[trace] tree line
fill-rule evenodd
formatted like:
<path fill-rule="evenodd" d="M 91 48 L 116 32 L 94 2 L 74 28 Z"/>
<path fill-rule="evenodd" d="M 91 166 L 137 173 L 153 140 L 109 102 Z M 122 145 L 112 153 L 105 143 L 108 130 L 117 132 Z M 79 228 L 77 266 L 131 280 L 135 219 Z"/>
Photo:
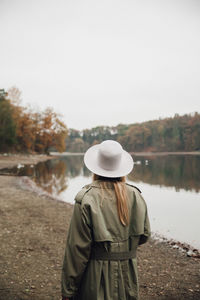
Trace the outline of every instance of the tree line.
<path fill-rule="evenodd" d="M 72 128 L 68 130 L 61 118 L 52 108 L 47 108 L 43 111 L 34 111 L 33 109 L 21 106 L 20 91 L 14 87 L 6 91 L 0 88 L 0 152 L 12 152 L 47 153 L 52 150 L 73 152 L 85 152 L 90 146 L 101 142 L 107 139 L 119 141 L 126 150 L 130 152 L 143 152 L 188 151 L 200 151 L 200 114 L 196 112 L 192 114 L 186 114 L 182 116 L 177 114 L 173 117 L 139 123 L 127 124 L 119 124 L 116 126 L 99 126 L 89 129 L 85 129 L 80 131 Z"/>
<path fill-rule="evenodd" d="M 65 139 L 67 135 L 67 127 L 62 121 L 59 115 L 51 108 L 47 108 L 43 111 L 35 111 L 30 108 L 21 106 L 21 92 L 17 88 L 13 87 L 7 91 L 0 89 L 0 152 L 7 152 L 48 153 L 52 148 L 60 152 L 65 151 Z"/>
<path fill-rule="evenodd" d="M 194 113 L 181 116 L 177 114 L 173 117 L 139 123 L 135 123 L 127 125 L 121 124 L 113 127 L 105 126 L 99 126 L 91 129 L 87 129 L 80 131 L 74 129 L 70 129 L 66 140 L 66 150 L 70 152 L 83 152 L 90 146 L 102 142 L 103 140 L 110 139 L 119 141 L 126 150 L 130 152 L 149 152 L 182 151 L 200 151 L 200 114 L 196 112 Z"/>

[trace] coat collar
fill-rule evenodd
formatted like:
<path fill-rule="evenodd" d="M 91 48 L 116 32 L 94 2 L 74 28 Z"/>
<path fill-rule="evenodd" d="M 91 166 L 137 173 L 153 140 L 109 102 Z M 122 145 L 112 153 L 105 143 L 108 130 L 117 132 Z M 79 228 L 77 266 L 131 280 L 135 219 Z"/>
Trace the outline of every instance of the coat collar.
<path fill-rule="evenodd" d="M 114 186 L 112 182 L 108 181 L 105 182 L 107 184 L 102 184 L 104 183 L 103 181 L 99 180 L 97 180 L 93 181 L 90 185 L 92 187 L 101 188 L 106 189 L 106 188 L 110 189 L 114 189 Z"/>

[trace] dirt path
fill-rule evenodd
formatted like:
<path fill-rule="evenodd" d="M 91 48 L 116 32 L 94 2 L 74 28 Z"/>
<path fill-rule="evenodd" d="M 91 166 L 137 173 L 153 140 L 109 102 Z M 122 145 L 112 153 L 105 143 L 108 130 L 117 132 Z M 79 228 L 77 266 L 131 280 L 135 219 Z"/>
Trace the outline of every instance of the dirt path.
<path fill-rule="evenodd" d="M 30 191 L 21 189 L 18 177 L 0 176 L 0 300 L 60 300 L 60 277 L 64 250 L 67 231 L 73 208 L 71 205 L 44 197 L 39 196 L 35 193 Z M 164 243 L 158 243 L 154 240 L 150 240 L 150 242 L 140 247 L 138 251 L 138 264 L 140 283 L 140 290 L 141 300 L 163 300 L 167 299 L 172 300 L 200 300 L 200 259 L 187 257 L 185 253 L 180 253 L 177 249 L 173 249 L 168 245 Z"/>

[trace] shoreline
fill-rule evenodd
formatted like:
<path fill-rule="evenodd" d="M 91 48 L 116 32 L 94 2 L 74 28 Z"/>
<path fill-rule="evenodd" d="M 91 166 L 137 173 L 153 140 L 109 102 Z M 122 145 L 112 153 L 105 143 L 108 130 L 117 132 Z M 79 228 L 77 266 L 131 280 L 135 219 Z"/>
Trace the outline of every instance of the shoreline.
<path fill-rule="evenodd" d="M 170 246 L 171 248 L 176 249 L 183 253 L 189 257 L 192 257 L 200 259 L 200 249 L 197 248 L 187 243 L 178 241 L 178 240 L 172 238 L 168 238 L 161 234 L 156 233 L 154 232 L 150 232 L 152 233 L 151 237 L 152 239 L 161 243 L 164 243 Z"/>
<path fill-rule="evenodd" d="M 51 159 L 55 159 L 60 156 L 65 155 L 61 153 L 60 155 L 55 152 L 53 152 L 49 155 L 42 154 L 38 155 L 28 154 L 27 155 L 23 154 L 18 154 L 0 155 L 0 169 L 8 169 L 13 167 L 19 164 L 24 165 L 30 164 L 34 165 L 40 162 L 46 161 Z M 200 258 L 200 250 L 189 244 L 176 240 L 172 238 L 168 238 L 160 234 L 152 232 L 152 238 L 157 241 L 163 242 L 169 245 L 173 248 L 175 248 L 185 253 L 189 256 L 193 257 Z M 25 191 L 29 191 L 35 193 L 40 197 L 46 197 L 52 200 L 56 201 L 60 201 L 73 206 L 73 205 L 64 201 L 60 198 L 52 195 L 36 185 L 35 182 L 28 177 L 24 176 L 20 176 L 18 182 L 21 189 Z M 85 153 L 69 153 L 66 155 L 82 155 Z M 11 176 L 15 177 L 15 175 L 3 173 L 0 176 Z M 167 155 L 172 153 L 167 152 L 166 151 Z M 166 155 L 161 153 L 160 153 L 160 155 Z M 141 155 L 140 153 L 137 155 Z M 147 154 L 143 153 L 145 155 Z"/>
<path fill-rule="evenodd" d="M 151 238 L 156 241 L 159 242 L 164 243 L 175 249 L 175 248 L 184 253 L 188 256 L 198 258 L 200 258 L 200 248 L 195 247 L 185 242 L 182 242 L 178 240 L 169 237 L 169 238 L 161 234 L 155 232 L 151 232 Z M 39 196 L 43 197 L 44 196 L 55 201 L 60 201 L 70 205 L 73 207 L 75 205 L 65 201 L 57 196 L 55 196 L 45 191 L 41 188 L 37 186 L 35 182 L 30 179 L 30 178 L 25 176 L 21 176 L 19 179 L 19 185 L 22 190 L 29 191 L 35 193 Z"/>
<path fill-rule="evenodd" d="M 46 195 L 39 195 L 34 191 L 21 188 L 19 177 L 1 176 L 0 185 L 0 225 L 1 229 L 0 236 L 1 269 L 0 276 L 0 300 L 16 300 L 20 299 L 27 300 L 60 300 L 60 280 L 66 237 L 73 209 L 73 205 L 60 201 L 56 201 L 50 198 Z M 170 300 L 174 299 L 191 300 L 196 300 L 200 299 L 199 273 L 200 265 L 200 260 L 194 257 L 190 257 L 184 252 L 172 247 L 164 241 L 151 238 L 148 243 L 143 245 L 138 248 L 138 266 L 140 286 L 140 297 L 144 300 Z"/>
<path fill-rule="evenodd" d="M 200 151 L 193 151 L 189 152 L 130 152 L 131 155 L 140 156 L 159 156 L 174 155 L 200 155 Z"/>
<path fill-rule="evenodd" d="M 169 152 L 165 151 L 167 152 L 129 152 L 131 155 L 136 156 L 158 156 L 175 155 L 200 155 L 200 151 L 193 151 L 185 152 L 187 151 L 181 152 L 180 151 L 174 152 Z M 52 155 L 59 156 L 83 156 L 84 154 L 84 152 L 64 152 L 60 153 L 54 152 L 49 153 Z"/>
<path fill-rule="evenodd" d="M 26 154 L 28 155 L 20 154 L 0 155 L 0 169 L 8 169 L 13 167 L 19 164 L 24 165 L 30 164 L 34 165 L 40 162 L 45 161 L 52 159 L 56 159 L 60 154 L 56 155 L 56 152 L 53 152 L 49 155 L 42 154 L 38 155 Z M 169 245 L 174 248 L 176 248 L 185 253 L 189 256 L 193 257 L 200 258 L 200 250 L 189 244 L 176 240 L 172 238 L 168 238 L 160 234 L 152 232 L 152 238 L 158 241 L 163 242 Z M 36 185 L 35 182 L 28 177 L 24 176 L 20 176 L 18 182 L 21 189 L 25 191 L 29 191 L 35 193 L 40 197 L 46 197 L 52 200 L 56 201 L 60 201 L 73 206 L 73 205 L 64 201 L 60 198 L 52 195 Z M 68 155 L 82 155 L 85 153 L 68 153 Z M 10 176 L 15 177 L 15 175 L 3 173 L 0 176 Z M 65 155 L 61 153 L 60 156 Z M 146 153 L 143 154 L 146 155 Z"/>
<path fill-rule="evenodd" d="M 56 158 L 57 157 L 56 155 L 34 154 L 26 154 L 28 155 L 22 154 L 0 154 L 0 170 L 3 169 L 13 168 L 14 167 L 18 165 L 28 165 L 26 164 L 34 165 L 40 162 L 45 161 Z"/>
<path fill-rule="evenodd" d="M 36 189 L 32 184 L 32 180 L 27 177 L 7 176 L 0 176 L 0 225 L 1 229 L 0 236 L 1 269 L 0 276 L 0 300 L 16 300 L 20 299 L 27 300 L 60 300 L 60 280 L 66 237 L 73 209 L 73 205 L 57 199 Z M 200 288 L 199 279 L 200 259 L 191 252 L 184 244 L 180 245 L 162 237 L 153 235 L 149 242 L 143 245 L 138 248 L 138 266 L 140 286 L 140 296 L 142 300 L 170 300 L 174 299 L 191 300 L 200 300 Z M 36 156 L 28 157 L 26 156 L 22 158 L 24 164 L 36 163 L 48 159 L 55 158 L 51 156 L 42 157 Z M 21 163 L 22 156 L 17 155 L 13 160 L 9 161 L 10 157 L 2 163 L 0 155 L 0 169 L 3 163 L 9 165 Z"/>

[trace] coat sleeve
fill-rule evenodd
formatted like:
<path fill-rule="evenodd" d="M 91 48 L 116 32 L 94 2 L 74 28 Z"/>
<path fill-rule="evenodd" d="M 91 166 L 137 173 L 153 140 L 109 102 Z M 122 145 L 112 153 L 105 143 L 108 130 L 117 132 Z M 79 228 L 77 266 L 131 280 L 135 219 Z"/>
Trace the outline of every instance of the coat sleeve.
<path fill-rule="evenodd" d="M 139 245 L 146 243 L 151 234 L 150 228 L 150 224 L 148 215 L 147 206 L 145 201 L 141 193 L 138 189 L 134 189 L 134 201 L 135 201 L 133 206 L 134 214 L 133 212 L 134 217 L 132 222 L 133 226 L 133 231 L 135 234 L 135 235 L 139 236 Z"/>
<path fill-rule="evenodd" d="M 91 229 L 86 220 L 86 216 L 84 211 L 80 203 L 76 202 L 67 237 L 67 241 L 63 263 L 61 284 L 62 292 L 62 296 L 71 297 L 75 295 L 79 287 L 80 283 L 82 277 L 88 262 L 90 255 L 92 239 Z"/>
<path fill-rule="evenodd" d="M 146 209 L 145 215 L 144 226 L 144 234 L 140 236 L 139 243 L 139 245 L 146 243 L 149 238 L 151 234 L 150 228 L 150 224 L 148 215 L 147 208 Z"/>

